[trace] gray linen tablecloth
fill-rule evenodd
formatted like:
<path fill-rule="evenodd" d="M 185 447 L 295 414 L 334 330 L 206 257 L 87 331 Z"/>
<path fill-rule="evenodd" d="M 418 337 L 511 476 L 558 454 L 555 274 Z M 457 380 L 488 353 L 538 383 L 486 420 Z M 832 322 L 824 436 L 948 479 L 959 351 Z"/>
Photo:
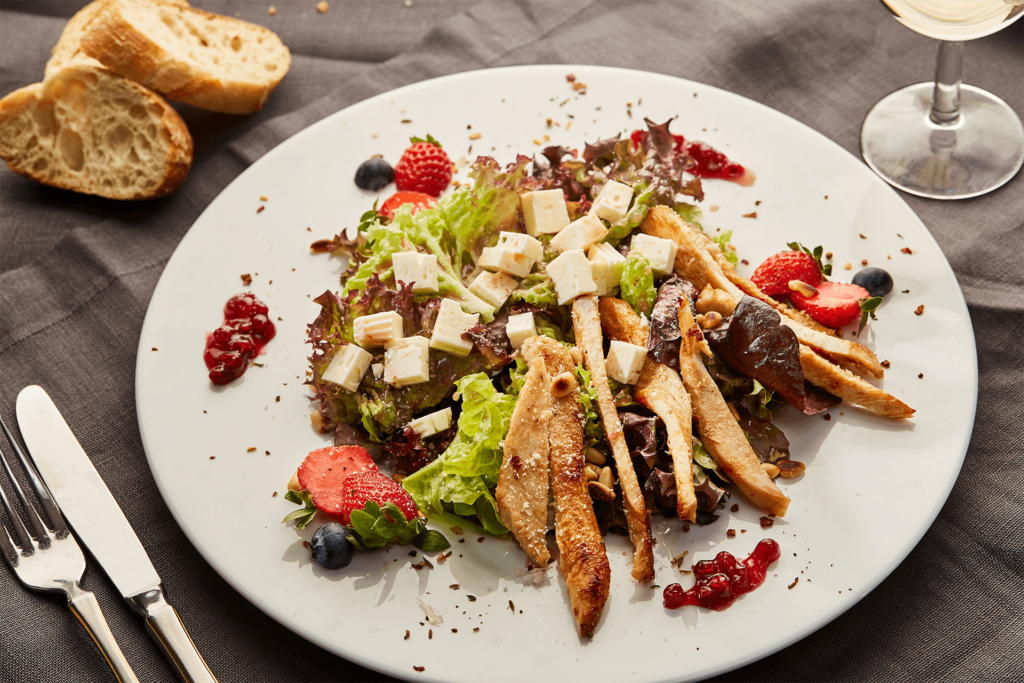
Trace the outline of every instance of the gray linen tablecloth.
<path fill-rule="evenodd" d="M 693 79 L 755 99 L 813 127 L 857 155 L 860 123 L 869 106 L 891 90 L 931 78 L 937 44 L 897 24 L 878 3 L 816 0 L 631 3 L 580 0 L 478 3 L 474 0 L 331 0 L 328 14 L 317 13 L 315 0 L 194 0 L 193 5 L 263 24 L 276 31 L 293 52 L 292 70 L 259 115 L 234 117 L 181 108 L 196 140 L 195 166 L 177 195 L 150 203 L 120 203 L 49 189 L 0 169 L 0 414 L 12 421 L 15 394 L 25 384 L 42 383 L 55 398 L 146 546 L 164 584 L 212 668 L 225 681 L 327 681 L 390 680 L 318 649 L 276 623 L 230 588 L 197 553 L 168 513 L 146 464 L 133 407 L 136 345 L 148 302 L 166 261 L 194 220 L 232 179 L 271 148 L 312 123 L 363 98 L 416 81 L 470 69 L 529 63 L 590 63 L 643 69 Z M 997 192 L 972 200 L 949 203 L 905 197 L 939 242 L 965 291 L 979 348 L 980 391 L 976 425 L 963 472 L 939 518 L 916 549 L 875 591 L 834 622 L 780 653 L 724 676 L 720 680 L 1024 681 L 1024 406 L 1021 340 L 1024 336 L 1024 174 Z M 111 681 L 109 670 L 60 599 L 24 590 L 6 567 L 0 569 L 0 682 Z M 0 10 L 0 95 L 39 80 L 49 52 L 67 19 L 85 0 L 1 0 Z M 1001 33 L 966 45 L 964 81 L 995 92 L 1024 114 L 1023 22 Z M 130 662 L 144 681 L 174 681 L 167 665 L 101 571 L 90 565 L 84 584 L 95 592 Z"/>

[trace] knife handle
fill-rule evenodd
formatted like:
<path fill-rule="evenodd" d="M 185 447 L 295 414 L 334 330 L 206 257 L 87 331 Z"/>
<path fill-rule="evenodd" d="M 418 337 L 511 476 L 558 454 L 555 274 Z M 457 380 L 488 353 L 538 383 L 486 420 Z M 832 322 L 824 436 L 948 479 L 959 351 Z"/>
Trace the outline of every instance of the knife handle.
<path fill-rule="evenodd" d="M 186 683 L 218 683 L 217 679 L 203 659 L 184 626 L 176 610 L 166 601 L 162 588 L 158 587 L 127 599 L 130 605 L 146 619 L 146 631 L 160 646 L 182 680 Z"/>
<path fill-rule="evenodd" d="M 92 592 L 81 588 L 76 581 L 67 586 L 68 606 L 86 630 L 111 668 L 119 683 L 140 683 L 135 675 L 114 638 L 104 617 L 98 602 Z"/>

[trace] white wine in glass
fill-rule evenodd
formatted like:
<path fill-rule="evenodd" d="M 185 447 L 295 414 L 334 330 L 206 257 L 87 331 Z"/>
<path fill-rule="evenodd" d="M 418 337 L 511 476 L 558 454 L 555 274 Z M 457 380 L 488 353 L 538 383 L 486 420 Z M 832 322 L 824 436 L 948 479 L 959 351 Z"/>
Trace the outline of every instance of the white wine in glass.
<path fill-rule="evenodd" d="M 940 41 L 935 82 L 912 85 L 895 91 L 875 104 L 866 117 L 861 132 L 861 153 L 870 167 L 891 185 L 916 195 L 941 199 L 961 199 L 990 192 L 1008 182 L 1024 164 L 1024 126 L 1015 112 L 1001 99 L 981 89 L 961 83 L 963 41 L 979 38 L 1003 29 L 1024 14 L 1024 0 L 881 0 L 897 19 L 907 27 Z"/>

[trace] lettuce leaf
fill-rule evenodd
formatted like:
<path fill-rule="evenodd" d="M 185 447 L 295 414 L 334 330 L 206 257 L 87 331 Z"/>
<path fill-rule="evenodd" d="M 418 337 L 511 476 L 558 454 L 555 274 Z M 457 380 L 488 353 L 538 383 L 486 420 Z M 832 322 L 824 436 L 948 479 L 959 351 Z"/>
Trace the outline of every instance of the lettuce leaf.
<path fill-rule="evenodd" d="M 579 402 L 584 412 L 584 435 L 589 441 L 588 446 L 603 440 L 605 436 L 603 423 L 598 412 L 598 404 L 597 393 L 591 379 L 591 374 L 582 364 L 575 366 L 574 371 L 580 391 Z"/>
<path fill-rule="evenodd" d="M 734 266 L 738 264 L 738 257 L 735 251 L 729 248 L 728 245 L 732 238 L 733 231 L 729 230 L 722 233 L 716 237 L 712 237 L 713 241 L 718 244 L 719 248 L 727 260 Z"/>
<path fill-rule="evenodd" d="M 633 307 L 637 314 L 650 315 L 657 296 L 657 292 L 654 287 L 653 274 L 649 261 L 640 253 L 631 253 L 626 259 L 623 269 L 620 286 L 621 297 Z"/>
<path fill-rule="evenodd" d="M 557 307 L 557 294 L 555 290 L 553 280 L 543 271 L 531 273 L 521 281 L 518 288 L 511 293 L 510 298 L 511 303 L 520 302 L 539 307 Z"/>

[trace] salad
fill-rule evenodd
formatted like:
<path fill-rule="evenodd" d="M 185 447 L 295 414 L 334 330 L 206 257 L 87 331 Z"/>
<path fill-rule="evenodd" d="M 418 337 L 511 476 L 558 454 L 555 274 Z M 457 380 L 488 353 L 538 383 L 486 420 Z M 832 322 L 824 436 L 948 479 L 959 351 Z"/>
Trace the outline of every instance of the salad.
<path fill-rule="evenodd" d="M 861 377 L 881 378 L 884 371 L 873 351 L 832 329 L 869 320 L 886 292 L 885 273 L 858 274 L 862 284 L 833 282 L 821 249 L 796 244 L 760 265 L 750 280 L 739 275 L 729 232 L 713 238 L 702 229 L 703 176 L 750 184 L 754 175 L 702 143 L 692 143 L 647 119 L 647 130 L 590 143 L 581 151 L 549 146 L 537 159 L 520 155 L 506 166 L 485 155 L 470 164 L 467 182 L 449 192 L 453 164 L 436 140 L 416 138 L 394 169 L 380 158 L 363 163 L 355 179 L 362 188 L 380 190 L 394 181 L 399 192 L 364 214 L 357 228 L 313 244 L 313 251 L 348 255 L 349 264 L 339 283 L 314 299 L 322 310 L 308 328 L 314 426 L 334 436 L 335 447 L 311 452 L 293 478 L 287 499 L 304 506 L 285 517 L 304 527 L 320 509 L 339 521 L 321 526 L 311 543 L 315 558 L 329 568 L 347 565 L 353 548 L 369 550 L 400 542 L 438 553 L 450 545 L 442 534 L 425 529 L 422 516 L 461 530 L 515 538 L 532 568 L 554 561 L 546 536 L 553 530 L 578 630 L 590 636 L 600 617 L 611 578 L 602 535 L 628 533 L 634 548 L 633 578 L 642 583 L 654 579 L 651 514 L 678 518 L 680 525 L 715 523 L 737 490 L 770 518 L 785 515 L 789 501 L 773 480 L 799 477 L 805 472 L 773 418 L 787 404 L 810 416 L 843 402 L 886 417 L 909 418 L 914 410 Z M 695 573 L 699 584 L 685 593 L 676 583 L 665 590 L 666 605 L 699 604 L 718 609 L 760 584 L 779 551 L 774 541 L 763 541 L 745 561 L 721 555 Z"/>

